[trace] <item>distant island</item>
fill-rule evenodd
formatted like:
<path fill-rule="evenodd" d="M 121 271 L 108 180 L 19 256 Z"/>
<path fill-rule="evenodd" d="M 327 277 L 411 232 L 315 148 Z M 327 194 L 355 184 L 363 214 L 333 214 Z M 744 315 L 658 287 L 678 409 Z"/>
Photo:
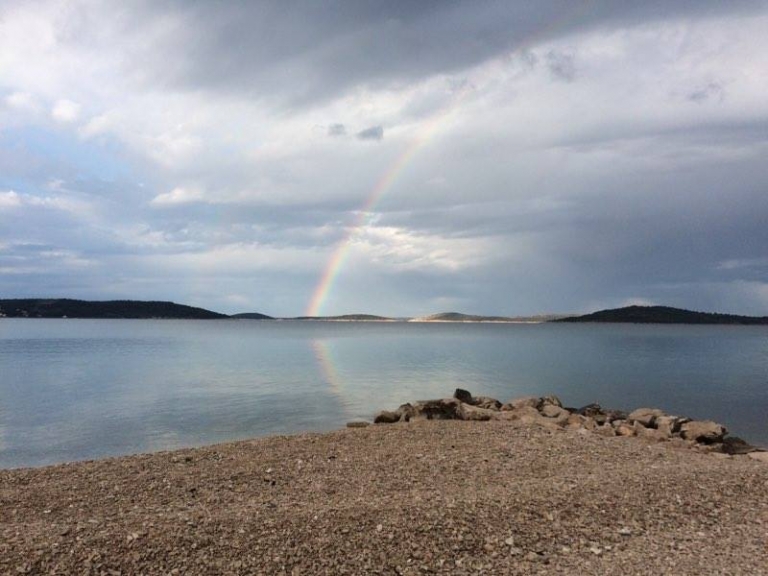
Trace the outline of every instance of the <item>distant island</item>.
<path fill-rule="evenodd" d="M 709 324 L 744 325 L 768 325 L 768 316 L 758 317 L 693 311 L 665 306 L 633 306 L 603 310 L 584 315 L 547 314 L 528 316 L 494 316 L 474 315 L 455 312 L 445 312 L 419 317 L 389 317 L 362 313 L 328 316 L 273 317 L 259 312 L 247 312 L 228 315 L 201 308 L 164 301 L 115 300 L 107 301 L 89 301 L 64 298 L 0 299 L 0 318 L 72 318 L 101 319 L 217 319 L 285 321 L 368 322 L 455 323 L 507 323 L 534 324 L 551 322 L 590 323 L 600 322 L 609 323 Z"/>
<path fill-rule="evenodd" d="M 634 306 L 603 310 L 585 315 L 561 318 L 554 321 L 561 322 L 585 323 L 590 322 L 621 323 L 648 323 L 671 324 L 713 324 L 736 325 L 768 325 L 768 317 L 759 317 L 714 313 L 700 312 L 664 306 Z"/>
<path fill-rule="evenodd" d="M 142 301 L 124 300 L 102 301 L 87 301 L 71 299 L 0 299 L 0 317 L 21 318 L 82 318 L 105 319 L 216 319 L 227 318 L 226 315 L 199 308 L 162 301 Z"/>
<path fill-rule="evenodd" d="M 566 318 L 566 315 L 547 315 L 525 316 L 512 317 L 500 316 L 493 316 L 471 315 L 455 312 L 445 312 L 427 316 L 408 319 L 411 322 L 453 322 L 457 323 L 464 322 L 513 323 L 541 323 Z"/>
<path fill-rule="evenodd" d="M 352 321 L 383 322 L 392 322 L 400 320 L 400 319 L 368 314 L 346 314 L 348 315 L 326 316 L 301 316 L 293 318 L 285 318 L 292 320 L 321 321 Z"/>

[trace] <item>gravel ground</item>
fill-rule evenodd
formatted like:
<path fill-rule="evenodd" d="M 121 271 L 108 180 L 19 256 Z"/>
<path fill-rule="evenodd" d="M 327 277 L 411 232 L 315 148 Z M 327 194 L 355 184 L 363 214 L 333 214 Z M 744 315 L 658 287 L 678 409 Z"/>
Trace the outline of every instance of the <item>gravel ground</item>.
<path fill-rule="evenodd" d="M 425 421 L 284 437 L 274 437 L 209 447 L 40 468 L 0 471 L 0 573 L 67 574 L 538 574 L 768 574 L 768 465 L 743 457 L 704 454 L 666 442 L 651 444 L 637 438 L 608 438 L 589 433 L 522 427 L 511 422 Z"/>

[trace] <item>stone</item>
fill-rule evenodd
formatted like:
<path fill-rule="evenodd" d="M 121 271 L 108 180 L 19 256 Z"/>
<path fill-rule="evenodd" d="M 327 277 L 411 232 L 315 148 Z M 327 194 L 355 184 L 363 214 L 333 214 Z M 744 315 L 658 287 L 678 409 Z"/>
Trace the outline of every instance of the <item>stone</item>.
<path fill-rule="evenodd" d="M 633 411 L 626 417 L 629 422 L 638 422 L 644 426 L 650 428 L 655 427 L 655 422 L 657 417 L 664 416 L 664 412 L 658 409 L 646 408 L 640 408 Z"/>
<path fill-rule="evenodd" d="M 399 421 L 403 422 L 407 422 L 411 419 L 417 416 L 417 411 L 410 403 L 406 403 L 401 405 L 396 411 L 399 416 Z"/>
<path fill-rule="evenodd" d="M 556 418 L 560 416 L 565 413 L 569 418 L 570 414 L 562 408 L 552 404 L 546 404 L 541 408 L 540 413 L 544 416 L 550 418 Z"/>
<path fill-rule="evenodd" d="M 477 407 L 492 410 L 498 411 L 502 408 L 502 403 L 498 400 L 494 398 L 483 396 L 473 398 L 472 404 Z"/>
<path fill-rule="evenodd" d="M 594 426 L 594 421 L 590 418 L 574 413 L 575 414 L 570 414 L 565 424 L 566 428 L 573 429 L 580 429 L 585 427 L 586 422 L 590 421 Z"/>
<path fill-rule="evenodd" d="M 528 406 L 510 411 L 503 411 L 498 414 L 498 419 L 515 421 L 524 426 L 530 426 L 534 425 L 554 429 L 560 427 L 556 419 L 551 419 L 543 416 L 533 407 Z"/>
<path fill-rule="evenodd" d="M 592 418 L 596 415 L 604 414 L 602 407 L 597 403 L 592 403 L 581 407 L 576 410 L 576 414 Z"/>
<path fill-rule="evenodd" d="M 612 422 L 616 420 L 626 420 L 628 415 L 625 411 L 617 410 L 607 410 L 605 413 L 607 423 L 608 422 Z"/>
<path fill-rule="evenodd" d="M 366 427 L 370 425 L 370 423 L 366 421 L 351 421 L 346 423 L 346 427 L 351 428 L 362 428 Z"/>
<path fill-rule="evenodd" d="M 531 407 L 537 409 L 540 403 L 540 398 L 533 396 L 526 396 L 524 397 L 516 398 L 507 403 L 502 406 L 501 411 L 510 411 L 515 410 L 526 407 Z"/>
<path fill-rule="evenodd" d="M 651 428 L 646 428 L 636 422 L 635 425 L 636 435 L 640 436 L 640 437 L 652 442 L 663 442 L 669 440 L 669 435 L 665 432 L 657 429 Z"/>
<path fill-rule="evenodd" d="M 563 406 L 562 402 L 557 396 L 553 395 L 549 395 L 541 398 L 540 401 L 540 407 L 547 405 L 553 405 L 562 408 Z"/>
<path fill-rule="evenodd" d="M 727 431 L 725 427 L 712 421 L 691 421 L 681 425 L 681 436 L 687 440 L 693 440 L 700 443 L 712 443 L 721 442 Z"/>
<path fill-rule="evenodd" d="M 632 425 L 627 422 L 623 422 L 615 427 L 615 431 L 618 436 L 625 436 L 627 437 L 636 435 L 636 428 Z"/>
<path fill-rule="evenodd" d="M 596 433 L 602 436 L 611 437 L 616 436 L 616 431 L 610 424 L 606 424 L 601 426 L 597 426 L 595 430 Z"/>
<path fill-rule="evenodd" d="M 655 418 L 655 427 L 659 430 L 670 436 L 679 432 L 682 424 L 689 420 L 681 417 L 668 415 L 665 415 Z"/>
<path fill-rule="evenodd" d="M 473 398 L 470 392 L 460 388 L 456 388 L 453 397 L 463 403 L 473 404 Z"/>
<path fill-rule="evenodd" d="M 752 459 L 761 462 L 768 464 L 768 452 L 764 451 L 758 451 L 754 452 L 750 452 L 747 456 Z"/>
<path fill-rule="evenodd" d="M 734 436 L 735 437 L 728 437 L 723 439 L 723 452 L 727 454 L 734 455 L 748 454 L 749 453 L 759 451 L 756 447 L 752 446 L 742 439 Z"/>
<path fill-rule="evenodd" d="M 492 419 L 497 415 L 497 411 L 483 408 L 462 403 L 460 411 L 461 419 L 469 421 L 487 421 Z"/>
<path fill-rule="evenodd" d="M 448 399 L 429 400 L 417 402 L 413 407 L 416 412 L 416 418 L 450 420 L 459 420 L 463 419 L 461 409 L 462 403 L 458 400 L 454 398 L 446 398 Z"/>
<path fill-rule="evenodd" d="M 398 422 L 400 419 L 400 415 L 395 412 L 384 410 L 377 413 L 374 418 L 374 424 L 386 424 Z"/>

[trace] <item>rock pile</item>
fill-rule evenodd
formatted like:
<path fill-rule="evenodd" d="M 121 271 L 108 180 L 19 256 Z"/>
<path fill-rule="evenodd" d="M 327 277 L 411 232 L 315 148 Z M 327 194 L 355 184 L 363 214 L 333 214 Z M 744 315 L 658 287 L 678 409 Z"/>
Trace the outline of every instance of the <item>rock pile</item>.
<path fill-rule="evenodd" d="M 440 419 L 474 421 L 504 420 L 554 429 L 583 430 L 606 436 L 637 436 L 654 442 L 675 441 L 704 451 L 735 455 L 761 451 L 738 437 L 727 437 L 728 431 L 723 425 L 710 421 L 698 421 L 684 417 L 666 414 L 662 410 L 651 408 L 639 408 L 629 413 L 619 410 L 605 409 L 598 404 L 589 404 L 580 408 L 565 408 L 557 396 L 552 395 L 541 397 L 529 396 L 518 398 L 504 404 L 494 398 L 475 396 L 463 389 L 456 389 L 452 398 L 419 401 L 402 405 L 395 411 L 380 411 L 375 415 L 374 424 L 386 424 L 421 419 Z"/>

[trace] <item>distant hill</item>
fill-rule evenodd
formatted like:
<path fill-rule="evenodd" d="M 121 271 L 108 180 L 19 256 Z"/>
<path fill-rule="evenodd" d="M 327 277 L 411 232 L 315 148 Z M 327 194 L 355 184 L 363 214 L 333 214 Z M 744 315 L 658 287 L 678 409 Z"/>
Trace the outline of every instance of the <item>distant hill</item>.
<path fill-rule="evenodd" d="M 446 312 L 410 319 L 411 322 L 496 322 L 519 323 L 530 323 L 545 322 L 567 317 L 562 315 L 517 316 L 518 317 L 470 315 L 456 312 Z"/>
<path fill-rule="evenodd" d="M 0 316 L 9 317 L 42 318 L 101 318 L 124 319 L 149 319 L 153 318 L 176 319 L 209 319 L 228 318 L 225 315 L 199 308 L 162 301 L 139 301 L 125 300 L 103 301 L 88 301 L 68 299 L 0 299 Z"/>
<path fill-rule="evenodd" d="M 564 318 L 555 321 L 562 322 L 587 322 L 642 323 L 682 324 L 718 324 L 741 325 L 768 325 L 768 317 L 755 317 L 693 311 L 664 306 L 630 306 L 622 308 L 603 310 L 586 315 Z"/>
<path fill-rule="evenodd" d="M 263 314 L 254 312 L 252 313 L 242 313 L 231 315 L 230 318 L 237 319 L 242 319 L 263 320 L 274 320 L 274 318 L 270 316 Z"/>
<path fill-rule="evenodd" d="M 322 321 L 388 321 L 395 321 L 392 318 L 367 314 L 346 314 L 348 315 L 328 316 L 304 316 L 292 318 L 292 319 L 297 320 Z"/>

